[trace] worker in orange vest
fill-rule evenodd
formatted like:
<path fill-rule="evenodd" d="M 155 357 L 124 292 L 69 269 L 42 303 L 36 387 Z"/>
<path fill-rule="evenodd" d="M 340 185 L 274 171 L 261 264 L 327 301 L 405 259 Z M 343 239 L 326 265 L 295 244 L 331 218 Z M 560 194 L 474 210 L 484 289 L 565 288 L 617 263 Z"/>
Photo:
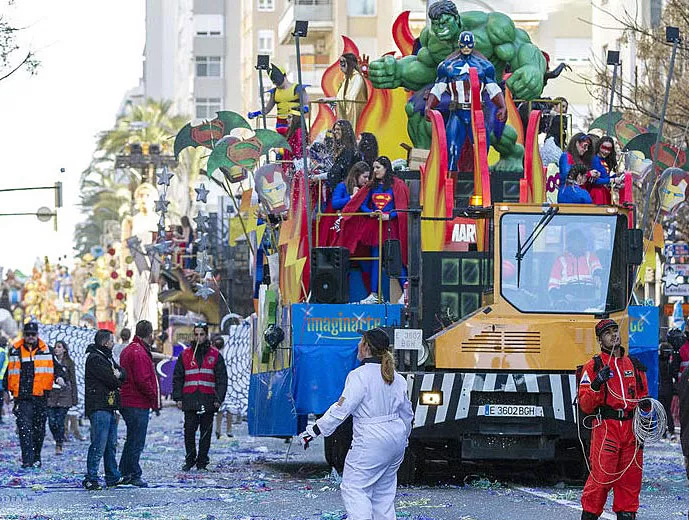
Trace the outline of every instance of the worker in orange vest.
<path fill-rule="evenodd" d="M 44 440 L 47 415 L 47 392 L 53 388 L 54 380 L 54 371 L 53 358 L 48 346 L 38 338 L 38 322 L 30 321 L 25 324 L 23 330 L 23 339 L 16 342 L 10 351 L 7 375 L 8 389 L 14 397 L 14 413 L 16 417 L 22 457 L 22 468 L 41 468 L 41 452 Z"/>

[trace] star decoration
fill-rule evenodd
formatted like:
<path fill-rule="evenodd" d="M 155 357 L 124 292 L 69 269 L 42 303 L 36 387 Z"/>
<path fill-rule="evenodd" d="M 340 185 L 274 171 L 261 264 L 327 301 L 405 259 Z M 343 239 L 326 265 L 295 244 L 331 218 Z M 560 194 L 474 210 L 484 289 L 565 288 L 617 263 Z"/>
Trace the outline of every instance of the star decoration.
<path fill-rule="evenodd" d="M 203 214 L 200 211 L 194 219 L 193 219 L 196 224 L 198 233 L 199 232 L 203 232 L 207 231 L 209 218 L 208 216 Z"/>
<path fill-rule="evenodd" d="M 167 212 L 167 207 L 170 203 L 169 201 L 165 200 L 165 195 L 161 193 L 160 198 L 160 199 L 155 201 L 155 211 L 158 212 L 163 213 Z"/>
<path fill-rule="evenodd" d="M 207 203 L 207 197 L 210 192 L 210 191 L 206 189 L 204 184 L 201 184 L 198 188 L 194 188 L 197 194 L 196 199 L 197 202 L 200 202 Z"/>
<path fill-rule="evenodd" d="M 126 240 L 127 247 L 131 250 L 134 251 L 141 251 L 141 244 L 140 240 L 137 236 L 133 236 Z"/>
<path fill-rule="evenodd" d="M 172 252 L 171 244 L 172 246 L 172 241 L 161 240 L 154 245 L 152 249 L 157 253 L 161 255 L 161 256 L 167 254 Z"/>
<path fill-rule="evenodd" d="M 679 286 L 682 282 L 680 275 L 673 270 L 667 270 L 662 278 L 662 280 L 665 284 L 666 287 Z"/>
<path fill-rule="evenodd" d="M 163 167 L 162 171 L 156 175 L 158 179 L 156 184 L 161 185 L 170 186 L 170 182 L 171 178 L 175 175 L 168 171 L 167 167 Z"/>
<path fill-rule="evenodd" d="M 208 261 L 208 256 L 205 252 L 201 252 L 198 256 L 197 261 L 197 265 L 195 270 L 202 276 L 204 276 L 208 273 L 212 272 L 212 269 Z"/>
<path fill-rule="evenodd" d="M 198 251 L 206 251 L 208 248 L 208 235 L 207 233 L 203 233 L 201 234 L 200 234 L 198 239 L 195 240 L 195 242 L 198 246 Z"/>
<path fill-rule="evenodd" d="M 465 62 L 461 68 L 459 69 L 459 73 L 460 75 L 467 74 L 467 76 L 470 72 L 470 68 L 469 64 Z"/>
<path fill-rule="evenodd" d="M 216 292 L 205 284 L 196 284 L 197 290 L 195 293 L 195 295 L 200 297 L 206 300 Z"/>

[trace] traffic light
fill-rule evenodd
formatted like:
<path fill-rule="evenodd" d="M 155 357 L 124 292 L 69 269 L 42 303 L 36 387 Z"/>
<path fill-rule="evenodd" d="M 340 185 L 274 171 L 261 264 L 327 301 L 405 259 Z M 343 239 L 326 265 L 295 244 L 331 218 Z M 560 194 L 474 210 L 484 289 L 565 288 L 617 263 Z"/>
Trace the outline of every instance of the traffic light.
<path fill-rule="evenodd" d="M 62 190 L 62 183 L 61 181 L 57 181 L 54 188 L 55 190 L 55 207 L 60 209 L 63 205 Z"/>

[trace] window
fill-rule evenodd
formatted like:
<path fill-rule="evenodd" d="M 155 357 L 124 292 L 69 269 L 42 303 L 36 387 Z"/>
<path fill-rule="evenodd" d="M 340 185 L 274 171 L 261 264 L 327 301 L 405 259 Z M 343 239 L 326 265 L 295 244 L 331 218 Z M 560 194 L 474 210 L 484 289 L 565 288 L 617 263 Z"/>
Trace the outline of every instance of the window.
<path fill-rule="evenodd" d="M 376 14 L 376 0 L 347 0 L 347 10 L 348 16 L 352 17 L 357 16 L 372 16 Z"/>
<path fill-rule="evenodd" d="M 215 116 L 216 112 L 221 111 L 222 102 L 222 98 L 196 98 L 195 105 L 196 117 L 200 119 L 211 119 Z"/>
<path fill-rule="evenodd" d="M 555 49 L 554 58 L 556 62 L 582 63 L 583 64 L 589 61 L 591 53 L 591 40 L 587 38 L 555 38 Z"/>
<path fill-rule="evenodd" d="M 276 10 L 275 9 L 275 0 L 257 0 L 258 4 L 257 5 L 258 11 L 263 11 L 267 12 Z"/>
<path fill-rule="evenodd" d="M 426 4 L 424 0 L 402 0 L 402 10 L 405 10 L 426 12 Z"/>
<path fill-rule="evenodd" d="M 627 271 L 622 254 L 622 238 L 626 231 L 626 218 L 613 215 L 579 215 L 573 214 L 557 215 L 548 222 L 544 220 L 545 214 L 530 214 L 510 213 L 502 216 L 500 225 L 502 262 L 501 277 L 501 294 L 513 306 L 523 312 L 578 314 L 596 314 L 624 310 L 626 299 L 626 279 Z M 522 255 L 520 260 L 516 260 L 520 246 Z M 524 250 L 524 244 L 531 245 Z"/>
<path fill-rule="evenodd" d="M 265 54 L 272 55 L 274 51 L 274 32 L 271 30 L 258 30 L 258 54 Z"/>
<path fill-rule="evenodd" d="M 222 77 L 222 58 L 218 56 L 196 56 L 196 77 Z"/>
<path fill-rule="evenodd" d="M 196 36 L 204 36 L 215 37 L 223 35 L 224 17 L 223 15 L 204 15 L 198 14 L 194 16 L 194 30 Z"/>

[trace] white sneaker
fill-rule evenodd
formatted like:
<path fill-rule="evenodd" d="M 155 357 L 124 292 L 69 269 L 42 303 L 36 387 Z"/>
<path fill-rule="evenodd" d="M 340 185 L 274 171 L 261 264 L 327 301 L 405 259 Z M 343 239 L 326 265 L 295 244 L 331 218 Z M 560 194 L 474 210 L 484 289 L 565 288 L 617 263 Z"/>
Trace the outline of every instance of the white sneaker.
<path fill-rule="evenodd" d="M 370 294 L 359 302 L 361 304 L 377 304 L 378 302 L 378 298 L 377 294 L 373 293 Z"/>

